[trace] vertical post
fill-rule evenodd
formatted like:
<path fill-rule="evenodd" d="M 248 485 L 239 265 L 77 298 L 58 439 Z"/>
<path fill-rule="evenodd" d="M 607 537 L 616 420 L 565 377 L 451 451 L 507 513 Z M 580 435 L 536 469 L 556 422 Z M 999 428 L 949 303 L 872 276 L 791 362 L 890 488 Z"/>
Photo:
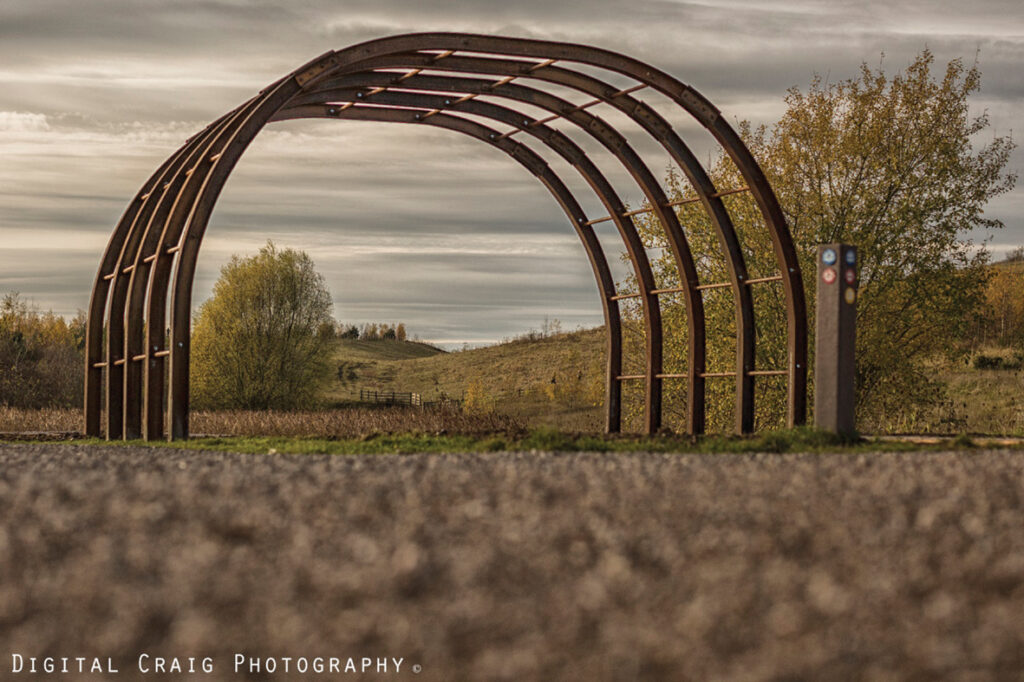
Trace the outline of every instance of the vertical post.
<path fill-rule="evenodd" d="M 144 438 L 149 441 L 159 440 L 164 437 L 164 397 L 166 392 L 165 379 L 166 370 L 164 357 L 153 357 L 152 352 L 146 355 L 149 368 L 145 375 L 144 392 Z"/>
<path fill-rule="evenodd" d="M 858 294 L 857 255 L 856 247 L 844 244 L 818 245 L 817 258 L 817 288 L 815 354 L 815 426 L 842 435 L 855 434 L 855 339 L 856 301 Z"/>
<path fill-rule="evenodd" d="M 622 386 L 619 377 L 622 373 L 622 332 L 620 312 L 618 302 L 606 298 L 606 365 L 605 388 L 605 433 L 619 433 L 621 429 L 621 402 Z"/>

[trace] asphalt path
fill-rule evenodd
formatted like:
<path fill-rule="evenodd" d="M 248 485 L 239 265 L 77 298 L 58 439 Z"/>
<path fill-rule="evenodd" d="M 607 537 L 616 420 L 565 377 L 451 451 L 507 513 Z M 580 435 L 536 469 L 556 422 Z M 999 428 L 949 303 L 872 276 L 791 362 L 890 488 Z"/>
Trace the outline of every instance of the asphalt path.
<path fill-rule="evenodd" d="M 1024 680 L 1024 453 L 1003 451 L 901 454 L 715 455 L 499 453 L 478 455 L 287 456 L 33 443 L 0 447 L 0 679 L 211 679 L 624 680 Z M 69 672 L 25 674 L 33 659 L 38 670 L 49 664 Z"/>

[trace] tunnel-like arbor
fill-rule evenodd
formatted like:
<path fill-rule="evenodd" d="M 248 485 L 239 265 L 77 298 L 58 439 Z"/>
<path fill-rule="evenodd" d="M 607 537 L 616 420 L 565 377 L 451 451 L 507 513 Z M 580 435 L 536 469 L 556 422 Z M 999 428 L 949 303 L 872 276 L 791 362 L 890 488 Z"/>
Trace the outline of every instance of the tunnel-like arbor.
<path fill-rule="evenodd" d="M 471 136 L 508 154 L 546 187 L 567 215 L 587 252 L 600 293 L 607 335 L 605 397 L 606 431 L 621 429 L 622 383 L 632 380 L 644 382 L 644 430 L 656 432 L 661 424 L 663 382 L 669 380 L 686 392 L 688 432 L 703 433 L 705 421 L 705 381 L 710 378 L 733 378 L 736 385 L 736 431 L 746 433 L 754 429 L 755 377 L 784 375 L 788 382 L 787 421 L 792 426 L 806 419 L 807 337 L 805 298 L 796 253 L 777 199 L 751 153 L 715 107 L 692 88 L 656 68 L 617 53 L 583 45 L 468 34 L 424 33 L 392 36 L 329 52 L 288 74 L 196 134 L 162 164 L 138 192 L 113 232 L 95 279 L 89 308 L 86 350 L 85 415 L 87 435 L 111 438 L 164 438 L 176 439 L 188 437 L 191 294 L 199 250 L 213 208 L 227 179 L 250 142 L 269 122 L 308 118 L 351 119 L 428 125 Z M 698 121 L 727 153 L 745 180 L 745 187 L 718 188 L 668 121 L 641 98 L 644 90 L 660 92 Z M 750 286 L 759 284 L 782 286 L 786 308 L 788 364 L 785 368 L 755 368 L 754 306 Z M 623 134 L 591 110 L 598 104 L 608 105 L 629 117 L 662 146 L 692 186 L 696 198 L 672 200 Z M 749 191 L 766 223 L 779 273 L 755 279 L 748 278 L 740 243 L 722 196 Z M 732 290 L 737 328 L 734 371 L 707 373 L 703 290 L 727 287 Z M 700 282 L 695 260 L 674 208 L 685 203 L 701 204 L 714 228 L 727 266 L 728 282 Z M 559 118 L 576 125 L 622 164 L 645 198 L 645 208 L 629 210 L 612 184 L 575 141 L 549 123 Z M 668 375 L 663 368 L 662 294 L 679 294 L 685 305 L 688 329 L 687 372 Z M 681 279 L 678 286 L 657 289 L 647 254 L 632 217 L 650 212 L 663 229 Z M 611 220 L 622 239 L 639 289 L 636 293 L 618 293 L 593 225 Z M 623 335 L 619 300 L 638 299 L 645 331 L 645 364 L 643 374 L 623 375 Z M 526 141 L 548 147 L 580 174 L 604 206 L 607 216 L 589 217 L 565 182 Z M 622 88 L 595 76 L 594 72 L 630 78 L 635 84 Z M 562 90 L 586 94 L 587 102 L 578 105 L 553 93 Z M 528 112 L 538 109 L 550 112 L 539 119 Z"/>

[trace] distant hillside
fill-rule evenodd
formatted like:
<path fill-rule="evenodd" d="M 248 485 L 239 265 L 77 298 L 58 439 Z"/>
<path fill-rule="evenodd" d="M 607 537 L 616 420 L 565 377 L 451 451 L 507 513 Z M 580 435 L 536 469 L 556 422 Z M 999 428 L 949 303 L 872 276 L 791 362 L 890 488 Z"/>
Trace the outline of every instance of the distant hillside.
<path fill-rule="evenodd" d="M 341 339 L 336 354 L 338 358 L 354 361 L 397 360 L 427 357 L 447 352 L 429 344 L 413 341 Z"/>
<path fill-rule="evenodd" d="M 603 398 L 603 380 L 605 341 L 603 328 L 597 328 L 534 339 L 521 339 L 488 347 L 447 353 L 427 345 L 394 341 L 341 341 L 334 355 L 340 374 L 327 395 L 330 400 L 339 402 L 357 399 L 360 388 L 420 393 L 424 400 L 435 400 L 444 396 L 467 401 L 478 406 L 524 417 L 535 423 L 557 423 L 567 428 L 591 429 L 600 428 L 600 402 Z"/>
<path fill-rule="evenodd" d="M 1006 260 L 990 263 L 990 267 L 1001 270 L 1005 270 L 1013 272 L 1024 272 L 1024 260 L 1018 259 L 1013 260 Z"/>

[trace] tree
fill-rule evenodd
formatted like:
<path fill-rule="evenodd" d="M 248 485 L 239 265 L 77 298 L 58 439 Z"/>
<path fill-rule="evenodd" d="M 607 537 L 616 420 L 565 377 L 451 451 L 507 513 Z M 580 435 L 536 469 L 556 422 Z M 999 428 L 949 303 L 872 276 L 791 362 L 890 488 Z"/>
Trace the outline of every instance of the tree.
<path fill-rule="evenodd" d="M 1021 262 L 1008 258 L 1006 262 L 993 267 L 986 294 L 986 305 L 981 332 L 975 340 L 980 343 L 994 343 L 1000 346 L 1024 349 L 1024 282 L 1024 267 L 1013 267 L 1009 265 Z"/>
<path fill-rule="evenodd" d="M 398 341 L 407 341 L 407 332 L 404 323 L 398 323 L 395 329 L 396 337 Z"/>
<path fill-rule="evenodd" d="M 202 408 L 293 409 L 315 404 L 320 389 L 330 370 L 327 355 L 333 340 L 332 300 L 324 283 L 308 254 L 290 249 L 280 250 L 269 241 L 256 255 L 248 258 L 233 257 L 222 269 L 212 295 L 200 308 L 192 337 L 192 379 L 193 401 Z"/>
<path fill-rule="evenodd" d="M 932 78 L 933 55 L 926 50 L 903 72 L 890 76 L 862 64 L 860 76 L 832 84 L 816 76 L 806 93 L 793 87 L 786 96 L 787 111 L 771 129 L 740 124 L 741 134 L 763 168 L 780 201 L 798 250 L 811 314 L 816 289 L 814 257 L 816 244 L 841 241 L 857 245 L 860 253 L 860 296 L 858 300 L 857 397 L 859 419 L 868 427 L 885 428 L 898 418 L 908 423 L 940 399 L 943 393 L 926 363 L 947 352 L 971 328 L 985 297 L 987 252 L 966 238 L 972 228 L 1001 228 L 1001 223 L 982 214 L 988 200 L 1013 188 L 1015 175 L 1003 172 L 1015 143 L 998 136 L 976 150 L 971 141 L 989 125 L 987 115 L 971 116 L 967 98 L 979 88 L 981 75 L 977 65 L 966 69 L 960 59 L 949 62 L 941 79 Z M 785 367 L 785 325 L 780 286 L 754 286 L 759 368 Z M 762 218 L 748 193 L 724 198 L 739 233 L 751 278 L 777 274 Z M 709 371 L 731 371 L 736 329 L 729 289 L 706 290 Z M 702 282 L 728 281 L 714 231 L 698 203 L 676 209 L 696 255 Z M 673 345 L 666 349 L 667 363 L 676 363 L 671 371 L 685 370 L 685 319 L 679 297 L 662 297 Z M 760 424 L 779 425 L 784 403 L 782 381 L 758 380 Z M 708 385 L 711 425 L 726 430 L 731 423 L 732 385 L 713 379 Z M 729 158 L 720 154 L 709 173 L 720 190 L 743 187 L 742 178 Z M 670 254 L 654 261 L 659 287 L 679 281 Z M 667 248 L 659 226 L 649 218 L 638 221 L 648 247 Z M 678 173 L 670 173 L 669 184 L 675 199 L 695 197 Z"/>
<path fill-rule="evenodd" d="M 51 312 L 43 314 L 15 293 L 9 293 L 0 302 L 0 405 L 34 408 L 47 407 L 72 407 L 81 405 L 83 394 L 83 372 L 85 333 L 85 318 L 82 312 L 69 322 Z"/>

